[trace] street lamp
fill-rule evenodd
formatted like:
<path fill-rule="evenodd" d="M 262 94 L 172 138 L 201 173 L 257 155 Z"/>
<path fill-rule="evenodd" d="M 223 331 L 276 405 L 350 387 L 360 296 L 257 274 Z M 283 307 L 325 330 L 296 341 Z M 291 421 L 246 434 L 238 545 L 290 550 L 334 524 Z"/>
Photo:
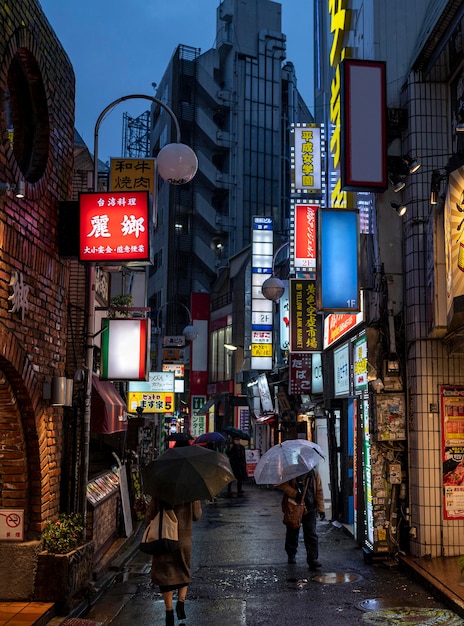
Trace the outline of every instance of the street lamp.
<path fill-rule="evenodd" d="M 160 306 L 158 310 L 157 317 L 157 321 L 156 325 L 161 335 L 161 316 L 162 310 L 166 307 L 171 304 L 175 304 L 183 307 L 186 312 L 188 316 L 188 324 L 184 328 L 182 332 L 183 335 L 187 341 L 192 341 L 196 339 L 198 335 L 198 332 L 192 322 L 192 318 L 190 310 L 182 303 L 177 301 L 169 301 Z"/>
<path fill-rule="evenodd" d="M 275 265 L 275 261 L 278 255 L 285 247 L 289 246 L 289 242 L 286 242 L 278 248 L 273 257 L 272 264 L 272 276 L 265 280 L 262 285 L 262 293 L 265 298 L 272 301 L 276 301 L 280 299 L 284 293 L 285 289 L 285 286 L 282 280 L 274 275 Z"/>
<path fill-rule="evenodd" d="M 118 98 L 107 106 L 101 113 L 96 121 L 94 133 L 94 150 L 93 191 L 98 193 L 98 168 L 99 132 L 101 124 L 107 114 L 117 105 L 127 100 L 138 99 L 148 100 L 158 105 L 168 113 L 176 129 L 176 142 L 168 144 L 161 149 L 157 158 L 158 171 L 161 177 L 172 184 L 183 184 L 188 182 L 195 176 L 198 166 L 198 160 L 193 150 L 181 142 L 181 136 L 179 123 L 173 111 L 164 103 L 154 96 L 139 94 L 132 94 Z M 87 512 L 87 486 L 89 474 L 89 463 L 91 416 L 92 380 L 94 361 L 95 315 L 95 262 L 90 262 L 87 268 L 87 312 L 86 359 L 86 369 L 87 377 L 85 395 L 83 434 L 83 449 L 81 499 L 81 509 L 85 517 Z M 193 337 L 192 327 L 195 332 L 193 325 L 189 331 L 189 336 Z"/>

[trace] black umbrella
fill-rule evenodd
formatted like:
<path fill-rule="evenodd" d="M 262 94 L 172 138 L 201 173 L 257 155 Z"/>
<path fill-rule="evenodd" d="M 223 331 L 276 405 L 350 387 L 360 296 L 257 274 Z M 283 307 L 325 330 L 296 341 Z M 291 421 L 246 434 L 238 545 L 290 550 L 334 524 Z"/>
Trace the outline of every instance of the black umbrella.
<path fill-rule="evenodd" d="M 175 448 L 168 450 L 146 466 L 142 471 L 144 492 L 151 495 L 172 505 L 203 499 L 210 499 L 217 495 L 226 485 L 235 480 L 228 458 L 224 455 L 197 445 Z"/>
<path fill-rule="evenodd" d="M 228 426 L 223 428 L 223 431 L 229 434 L 233 437 L 238 437 L 241 439 L 248 440 L 250 439 L 249 435 L 240 429 L 234 427 Z"/>

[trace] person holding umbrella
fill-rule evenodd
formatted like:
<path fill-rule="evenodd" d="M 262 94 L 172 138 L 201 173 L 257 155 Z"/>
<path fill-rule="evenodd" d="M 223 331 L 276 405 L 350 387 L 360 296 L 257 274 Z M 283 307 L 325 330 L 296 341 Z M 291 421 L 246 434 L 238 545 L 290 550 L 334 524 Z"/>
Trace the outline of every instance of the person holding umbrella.
<path fill-rule="evenodd" d="M 178 520 L 179 549 L 173 552 L 167 552 L 152 558 L 151 578 L 153 585 L 158 585 L 165 604 L 166 616 L 166 626 L 174 626 L 173 595 L 177 589 L 177 601 L 175 609 L 178 619 L 186 619 L 185 604 L 189 583 L 191 579 L 190 566 L 192 543 L 192 530 L 193 522 L 201 518 L 202 512 L 200 500 L 179 504 L 174 506 L 152 497 L 145 519 L 147 526 L 162 506 L 166 509 L 173 508 Z"/>
<path fill-rule="evenodd" d="M 314 571 L 321 567 L 318 557 L 319 557 L 317 528 L 316 527 L 317 513 L 322 522 L 325 518 L 324 495 L 323 496 L 322 482 L 318 471 L 314 468 L 307 473 L 299 476 L 281 484 L 279 488 L 289 497 L 300 503 L 304 492 L 304 502 L 306 510 L 302 518 L 303 535 L 309 569 Z M 286 527 L 285 550 L 288 556 L 288 563 L 292 564 L 296 563 L 296 556 L 299 540 L 299 528 L 295 529 L 288 526 Z"/>
<path fill-rule="evenodd" d="M 151 579 L 154 585 L 158 585 L 163 596 L 166 612 L 166 626 L 174 626 L 173 594 L 177 589 L 177 601 L 175 609 L 178 619 L 186 619 L 184 604 L 191 578 L 190 567 L 193 522 L 200 519 L 202 512 L 200 500 L 213 497 L 234 478 L 229 462 L 224 455 L 200 447 L 181 444 L 165 452 L 154 461 L 150 462 L 142 471 L 143 491 L 153 497 L 145 518 L 147 526 L 161 507 L 173 509 L 178 519 L 178 530 L 179 550 L 152 557 Z"/>
<path fill-rule="evenodd" d="M 321 478 L 316 468 L 321 459 L 324 460 L 323 452 L 319 445 L 311 441 L 300 439 L 284 440 L 286 441 L 272 447 L 261 457 L 256 466 L 254 475 L 256 484 L 272 484 L 284 491 L 284 498 L 289 497 L 300 503 L 303 495 L 306 511 L 302 519 L 303 533 L 307 556 L 307 561 L 310 569 L 315 570 L 321 566 L 318 560 L 318 538 L 316 528 L 316 517 L 318 512 L 321 520 L 325 519 L 324 499 Z M 298 547 L 299 529 L 294 529 L 287 526 L 286 531 L 285 547 L 288 557 L 288 561 L 291 565 L 296 562 L 296 555 Z"/>

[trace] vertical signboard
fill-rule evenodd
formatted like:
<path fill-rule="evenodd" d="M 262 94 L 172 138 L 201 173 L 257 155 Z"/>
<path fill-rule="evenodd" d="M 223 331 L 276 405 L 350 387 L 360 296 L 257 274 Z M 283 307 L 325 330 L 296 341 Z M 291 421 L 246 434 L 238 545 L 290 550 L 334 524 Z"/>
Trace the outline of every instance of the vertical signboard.
<path fill-rule="evenodd" d="M 312 394 L 312 353 L 293 353 L 289 355 L 289 395 L 304 394 Z"/>
<path fill-rule="evenodd" d="M 272 341 L 273 319 L 273 302 L 265 298 L 262 292 L 263 282 L 272 275 L 273 261 L 273 217 L 254 216 L 253 221 L 252 244 L 252 315 L 251 334 L 252 338 L 251 345 L 251 369 L 259 371 L 271 370 L 273 366 L 273 345 Z"/>
<path fill-rule="evenodd" d="M 315 278 L 317 259 L 317 220 L 319 204 L 310 204 L 304 201 L 293 201 L 291 207 L 290 242 L 290 266 L 291 273 L 299 272 L 303 273 L 311 278 Z"/>
<path fill-rule="evenodd" d="M 322 350 L 322 318 L 317 314 L 316 301 L 316 285 L 315 281 L 307 279 L 290 279 L 289 283 L 290 303 L 290 352 L 318 352 Z"/>
<path fill-rule="evenodd" d="M 305 193 L 320 194 L 322 190 L 321 146 L 321 129 L 319 125 L 315 124 L 294 124 L 292 128 L 293 145 L 292 146 L 293 152 L 291 164 L 292 178 L 292 192 Z"/>
<path fill-rule="evenodd" d="M 442 436 L 443 487 L 444 491 L 444 519 L 464 519 L 464 386 L 455 385 L 453 386 L 440 386 L 440 393 Z"/>
<path fill-rule="evenodd" d="M 341 144 L 342 164 L 341 173 L 342 189 L 350 191 L 384 191 L 387 187 L 386 157 L 387 153 L 386 138 L 386 67 L 384 62 L 377 62 L 351 59 L 341 62 Z"/>
<path fill-rule="evenodd" d="M 454 310 L 457 299 L 463 300 L 464 292 L 464 230 L 463 226 L 464 196 L 464 167 L 460 167 L 449 174 L 449 184 L 445 203 L 444 212 L 445 256 L 447 303 L 448 327 L 451 323 L 454 315 Z M 458 310 L 462 310 L 462 304 L 460 303 Z"/>
<path fill-rule="evenodd" d="M 358 212 L 350 210 L 330 209 L 320 210 L 320 274 L 321 278 L 320 309 L 329 312 L 343 311 L 347 312 L 360 311 L 360 305 L 358 260 L 359 240 Z"/>
<path fill-rule="evenodd" d="M 350 370 L 349 363 L 349 351 L 348 344 L 344 344 L 344 345 L 334 350 L 334 390 L 335 396 L 344 396 L 349 394 L 349 374 Z"/>
<path fill-rule="evenodd" d="M 368 370 L 367 363 L 368 365 L 367 352 L 367 339 L 365 335 L 355 342 L 353 348 L 354 383 L 354 388 L 356 392 L 367 388 L 368 381 L 367 378 Z"/>

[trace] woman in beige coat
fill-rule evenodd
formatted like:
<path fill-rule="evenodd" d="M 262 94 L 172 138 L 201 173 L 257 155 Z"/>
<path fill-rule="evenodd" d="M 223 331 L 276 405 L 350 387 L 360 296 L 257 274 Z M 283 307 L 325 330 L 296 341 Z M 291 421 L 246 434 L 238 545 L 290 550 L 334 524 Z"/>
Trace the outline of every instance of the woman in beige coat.
<path fill-rule="evenodd" d="M 152 557 L 151 579 L 154 585 L 158 585 L 162 594 L 166 610 L 166 626 L 174 626 L 173 593 L 177 589 L 176 612 L 178 619 L 186 619 L 184 604 L 189 584 L 191 579 L 190 568 L 192 541 L 192 523 L 201 517 L 202 511 L 200 501 L 179 504 L 173 507 L 163 502 L 163 508 L 173 508 L 178 520 L 179 550 Z M 159 501 L 153 498 L 147 511 L 145 519 L 147 525 L 159 510 Z"/>

